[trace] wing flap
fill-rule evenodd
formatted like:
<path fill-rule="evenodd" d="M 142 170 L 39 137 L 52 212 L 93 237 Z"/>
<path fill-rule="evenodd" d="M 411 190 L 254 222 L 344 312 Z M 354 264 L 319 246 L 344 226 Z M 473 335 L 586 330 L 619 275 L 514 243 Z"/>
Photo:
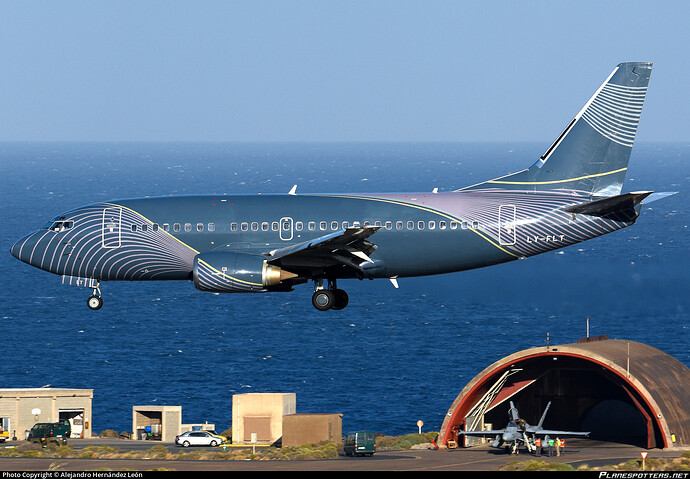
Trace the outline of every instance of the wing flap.
<path fill-rule="evenodd" d="M 325 267 L 337 265 L 343 265 L 356 270 L 359 274 L 363 274 L 362 263 L 373 263 L 369 255 L 377 249 L 376 245 L 366 240 L 382 227 L 378 226 L 364 226 L 362 227 L 351 227 L 341 230 L 301 243 L 278 249 L 265 253 L 269 264 L 311 265 L 315 263 Z"/>

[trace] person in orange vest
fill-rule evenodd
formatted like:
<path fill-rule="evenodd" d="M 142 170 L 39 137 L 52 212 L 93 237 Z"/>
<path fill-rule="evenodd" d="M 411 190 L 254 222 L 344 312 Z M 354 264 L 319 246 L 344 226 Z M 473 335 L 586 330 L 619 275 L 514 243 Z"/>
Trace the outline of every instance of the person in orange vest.
<path fill-rule="evenodd" d="M 561 454 L 564 454 L 565 450 L 565 439 L 561 439 Z"/>
<path fill-rule="evenodd" d="M 541 456 L 542 446 L 541 438 L 536 438 L 535 444 L 536 448 L 535 450 L 536 452 L 536 456 Z"/>

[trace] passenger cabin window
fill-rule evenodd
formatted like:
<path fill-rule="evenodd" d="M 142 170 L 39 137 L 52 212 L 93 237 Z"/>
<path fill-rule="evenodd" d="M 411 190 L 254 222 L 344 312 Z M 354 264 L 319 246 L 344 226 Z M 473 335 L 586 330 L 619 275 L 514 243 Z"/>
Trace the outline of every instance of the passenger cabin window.
<path fill-rule="evenodd" d="M 314 221 L 310 221 L 308 224 L 308 228 L 310 231 L 314 231 L 316 228 L 316 223 Z"/>
<path fill-rule="evenodd" d="M 185 232 L 191 232 L 192 228 L 192 227 L 191 223 L 185 223 L 184 228 Z"/>
<path fill-rule="evenodd" d="M 181 224 L 179 223 L 174 223 L 173 228 L 174 232 L 180 232 L 181 230 Z"/>
<path fill-rule="evenodd" d="M 230 226 L 231 231 L 236 232 L 238 229 L 238 224 L 236 222 L 232 222 Z"/>
<path fill-rule="evenodd" d="M 168 223 L 164 223 L 163 226 L 163 230 L 167 232 L 171 231 L 170 230 L 170 225 Z"/>
<path fill-rule="evenodd" d="M 208 223 L 208 228 L 207 228 L 209 232 L 211 232 L 215 231 L 215 224 L 213 222 L 209 222 L 211 223 Z"/>
<path fill-rule="evenodd" d="M 196 229 L 197 227 L 197 232 L 203 232 L 204 228 L 204 224 L 202 223 L 197 223 Z"/>
<path fill-rule="evenodd" d="M 302 231 L 303 229 L 303 222 L 299 221 L 295 223 L 295 230 L 298 231 Z"/>
<path fill-rule="evenodd" d="M 159 229 L 159 225 L 156 223 L 155 222 L 152 226 L 152 231 L 157 232 Z"/>

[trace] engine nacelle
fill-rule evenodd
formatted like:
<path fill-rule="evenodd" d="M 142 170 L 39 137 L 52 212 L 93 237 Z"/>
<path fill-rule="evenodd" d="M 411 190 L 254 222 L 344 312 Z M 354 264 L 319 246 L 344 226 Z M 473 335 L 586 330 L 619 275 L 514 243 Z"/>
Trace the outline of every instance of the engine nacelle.
<path fill-rule="evenodd" d="M 223 252 L 208 252 L 195 256 L 193 270 L 193 280 L 196 288 L 203 291 L 228 293 L 239 292 L 262 292 L 274 289 L 279 289 L 283 281 L 296 277 L 297 275 L 286 271 L 277 266 L 269 265 L 262 256 L 241 253 Z"/>

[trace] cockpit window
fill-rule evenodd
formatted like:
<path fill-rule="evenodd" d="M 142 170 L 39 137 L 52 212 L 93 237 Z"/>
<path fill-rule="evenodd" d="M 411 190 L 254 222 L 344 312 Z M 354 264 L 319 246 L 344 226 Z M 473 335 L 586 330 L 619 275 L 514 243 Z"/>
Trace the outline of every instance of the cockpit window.
<path fill-rule="evenodd" d="M 73 221 L 51 221 L 45 225 L 43 229 L 49 229 L 56 232 L 61 232 L 70 229 L 73 225 Z"/>

